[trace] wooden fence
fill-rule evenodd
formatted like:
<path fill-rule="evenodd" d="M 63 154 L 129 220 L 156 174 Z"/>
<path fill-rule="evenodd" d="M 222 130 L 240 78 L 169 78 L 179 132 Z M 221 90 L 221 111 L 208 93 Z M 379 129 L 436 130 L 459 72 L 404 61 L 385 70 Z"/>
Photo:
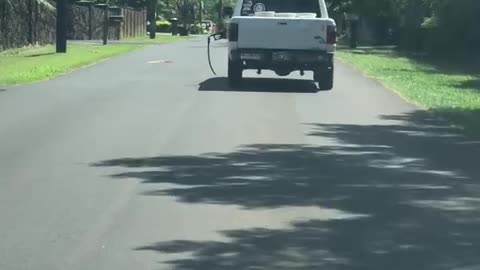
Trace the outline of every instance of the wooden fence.
<path fill-rule="evenodd" d="M 30 45 L 38 45 L 51 44 L 55 42 L 56 22 L 56 12 L 55 7 L 45 2 L 34 0 L 24 0 L 0 1 L 0 51 L 12 48 L 17 48 Z M 68 38 L 78 40 L 101 40 L 103 35 L 104 10 L 94 6 L 83 6 L 73 5 L 69 7 Z M 147 20 L 146 10 L 138 10 L 121 7 L 114 10 L 124 17 L 124 21 L 117 23 L 110 23 L 109 30 L 109 39 L 117 40 L 119 39 L 146 36 Z"/>
<path fill-rule="evenodd" d="M 69 16 L 68 38 L 75 40 L 97 40 L 102 39 L 103 34 L 104 14 L 104 9 L 98 8 L 94 6 L 82 6 L 72 5 L 69 11 L 70 15 Z M 109 30 L 108 39 L 117 40 L 127 38 L 137 37 L 146 35 L 146 23 L 147 19 L 145 10 L 136 10 L 129 8 L 112 8 L 109 12 L 109 14 L 122 15 L 124 21 L 116 23 L 115 22 L 109 23 Z"/>
<path fill-rule="evenodd" d="M 124 21 L 121 26 L 121 32 L 119 37 L 120 39 L 125 38 L 144 36 L 147 34 L 147 13 L 145 9 L 140 11 L 127 8 L 122 8 L 122 14 L 124 17 Z"/>

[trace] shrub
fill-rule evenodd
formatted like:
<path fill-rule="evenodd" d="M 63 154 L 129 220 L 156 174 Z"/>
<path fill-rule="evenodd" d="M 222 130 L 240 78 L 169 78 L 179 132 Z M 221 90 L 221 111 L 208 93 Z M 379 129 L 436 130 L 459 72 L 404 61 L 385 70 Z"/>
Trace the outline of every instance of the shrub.
<path fill-rule="evenodd" d="M 170 22 L 166 20 L 160 20 L 156 21 L 156 31 L 159 32 L 171 32 L 171 28 L 172 26 L 171 22 Z"/>

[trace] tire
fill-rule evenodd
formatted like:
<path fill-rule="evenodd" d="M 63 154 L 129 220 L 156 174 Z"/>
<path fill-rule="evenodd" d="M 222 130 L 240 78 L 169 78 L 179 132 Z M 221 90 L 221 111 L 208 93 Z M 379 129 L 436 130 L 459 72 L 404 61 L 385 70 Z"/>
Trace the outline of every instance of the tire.
<path fill-rule="evenodd" d="M 228 80 L 230 87 L 236 87 L 240 86 L 242 82 L 243 70 L 242 62 L 240 61 L 233 61 L 229 59 L 228 64 Z"/>
<path fill-rule="evenodd" d="M 319 86 L 319 89 L 324 91 L 333 89 L 334 81 L 334 69 L 333 64 L 331 67 L 327 67 L 321 70 L 315 72 L 315 81 L 317 81 Z"/>

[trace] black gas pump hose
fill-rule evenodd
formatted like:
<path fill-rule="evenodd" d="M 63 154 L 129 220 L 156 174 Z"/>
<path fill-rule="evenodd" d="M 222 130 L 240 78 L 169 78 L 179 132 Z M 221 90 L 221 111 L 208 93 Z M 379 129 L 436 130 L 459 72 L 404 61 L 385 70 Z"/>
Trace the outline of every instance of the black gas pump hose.
<path fill-rule="evenodd" d="M 211 70 L 214 75 L 217 75 L 212 65 L 211 58 L 210 50 L 211 38 L 217 34 L 212 34 L 208 36 L 207 51 L 208 60 L 209 64 Z"/>

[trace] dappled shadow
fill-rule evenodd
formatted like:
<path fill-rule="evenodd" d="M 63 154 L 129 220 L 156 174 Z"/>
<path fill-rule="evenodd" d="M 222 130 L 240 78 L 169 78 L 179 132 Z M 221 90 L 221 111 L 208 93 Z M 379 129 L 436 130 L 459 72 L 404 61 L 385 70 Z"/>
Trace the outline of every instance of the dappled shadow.
<path fill-rule="evenodd" d="M 457 83 L 456 82 L 455 87 L 459 88 L 468 89 L 479 91 L 480 91 L 480 78 L 475 78 L 477 79 L 473 79 L 461 82 L 462 83 Z"/>
<path fill-rule="evenodd" d="M 54 52 L 47 52 L 47 53 L 31 54 L 25 56 L 25 57 L 29 57 L 31 58 L 43 56 L 53 55 L 57 54 Z"/>
<path fill-rule="evenodd" d="M 0 94 L 2 92 L 6 92 L 8 90 L 6 89 L 0 88 Z"/>
<path fill-rule="evenodd" d="M 404 68 L 382 68 L 383 71 L 392 72 L 390 73 L 395 73 L 398 75 L 408 73 L 410 73 L 409 76 L 422 73 L 433 74 L 438 74 L 438 73 L 435 69 L 426 67 L 419 68 L 417 67 L 415 68 L 410 68 L 412 69 Z"/>
<path fill-rule="evenodd" d="M 346 50 L 351 52 L 355 54 L 359 54 L 364 55 L 364 54 L 375 55 L 391 55 L 395 53 L 394 48 L 388 47 L 362 47 L 354 49 L 349 49 L 345 48 L 341 50 Z"/>
<path fill-rule="evenodd" d="M 340 220 L 327 222 L 315 220 L 293 224 L 293 228 L 280 230 L 258 228 L 246 230 L 225 231 L 221 233 L 228 239 L 224 242 L 216 241 L 199 242 L 193 241 L 175 241 L 139 247 L 135 250 L 146 250 L 172 254 L 192 253 L 191 257 L 169 261 L 177 270 L 219 270 L 227 269 L 304 270 L 325 269 L 382 270 L 386 269 L 403 270 L 407 269 L 438 270 L 477 270 L 480 264 L 475 248 L 478 248 L 479 234 L 474 223 L 455 223 L 449 228 L 437 227 L 434 221 L 426 223 L 428 216 L 417 220 L 403 216 L 394 220 L 367 219 Z"/>
<path fill-rule="evenodd" d="M 199 84 L 199 91 L 230 91 L 253 92 L 261 92 L 284 93 L 315 93 L 319 91 L 319 89 L 313 81 L 296 79 L 281 79 L 259 78 L 244 78 L 241 86 L 235 89 L 230 87 L 228 83 L 228 79 L 224 77 L 216 77 L 207 80 Z"/>
<path fill-rule="evenodd" d="M 363 47 L 355 49 L 342 48 L 341 50 L 353 53 L 353 54 L 368 55 L 379 55 L 389 57 L 404 57 L 416 63 L 425 66 L 423 71 L 430 72 L 434 72 L 438 74 L 457 75 L 465 75 L 480 76 L 480 65 L 477 64 L 480 62 L 480 55 L 473 55 L 469 57 L 449 56 L 440 57 L 439 55 L 434 56 L 421 52 L 401 51 L 397 50 L 393 47 L 383 47 L 379 46 L 377 47 Z"/>
<path fill-rule="evenodd" d="M 111 177 L 119 179 L 137 178 L 146 183 L 171 184 L 143 194 L 149 196 L 168 196 L 184 203 L 203 204 L 235 205 L 248 209 L 277 208 L 287 206 L 307 206 L 352 213 L 350 218 L 315 219 L 292 223 L 290 228 L 282 229 L 255 228 L 220 232 L 227 238 L 225 242 L 213 241 L 198 242 L 181 239 L 170 242 L 147 243 L 135 250 L 151 250 L 164 253 L 191 254 L 169 262 L 176 270 L 199 269 L 332 269 L 393 270 L 420 269 L 424 270 L 471 269 L 480 266 L 480 229 L 480 168 L 479 164 L 480 144 L 460 134 L 443 121 L 424 111 L 410 114 L 383 116 L 381 124 L 371 125 L 307 123 L 307 136 L 334 140 L 334 144 L 318 145 L 246 145 L 232 153 L 212 153 L 195 156 L 171 156 L 115 159 L 98 162 L 94 166 L 120 167 L 126 170 Z"/>
<path fill-rule="evenodd" d="M 447 56 L 443 57 L 426 55 L 416 55 L 409 53 L 403 53 L 400 55 L 407 57 L 412 60 L 416 62 L 424 65 L 433 67 L 438 73 L 450 75 L 467 75 L 476 76 L 480 75 L 480 65 L 477 63 L 480 63 L 480 56 L 476 55 L 472 55 L 471 57 L 451 57 Z"/>
<path fill-rule="evenodd" d="M 457 109 L 451 108 L 453 109 L 433 109 L 432 112 L 448 120 L 452 123 L 456 123 L 458 125 L 463 129 L 465 133 L 469 134 L 470 136 L 480 138 L 480 127 L 479 123 L 480 115 L 480 109 Z"/>

